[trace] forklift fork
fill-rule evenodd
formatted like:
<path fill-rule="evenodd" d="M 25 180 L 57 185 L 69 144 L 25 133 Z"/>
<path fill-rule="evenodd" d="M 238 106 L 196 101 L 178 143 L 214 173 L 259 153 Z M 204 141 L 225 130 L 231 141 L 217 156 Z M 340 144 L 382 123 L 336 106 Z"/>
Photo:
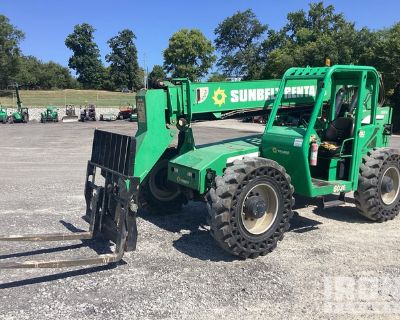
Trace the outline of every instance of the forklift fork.
<path fill-rule="evenodd" d="M 88 163 L 85 189 L 86 211 L 85 219 L 90 223 L 88 231 L 69 233 L 61 233 L 0 236 L 0 241 L 54 241 L 85 240 L 92 239 L 100 235 L 105 239 L 115 243 L 115 249 L 113 253 L 74 259 L 42 261 L 0 262 L 0 269 L 35 268 L 52 268 L 71 267 L 89 265 L 101 265 L 115 263 L 122 259 L 125 251 L 132 251 L 136 249 L 137 236 L 135 195 L 138 188 L 137 180 L 128 174 L 132 170 L 135 145 L 134 138 L 117 134 L 96 130 L 93 145 L 92 158 Z M 96 169 L 100 169 L 105 182 L 103 187 L 95 184 Z"/>

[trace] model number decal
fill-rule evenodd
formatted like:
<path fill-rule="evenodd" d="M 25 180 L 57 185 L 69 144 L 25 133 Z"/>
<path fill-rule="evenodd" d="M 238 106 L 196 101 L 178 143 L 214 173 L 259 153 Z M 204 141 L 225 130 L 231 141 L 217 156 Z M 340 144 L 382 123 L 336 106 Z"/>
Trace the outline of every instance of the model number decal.
<path fill-rule="evenodd" d="M 296 147 L 302 147 L 303 141 L 303 139 L 296 138 L 294 141 L 293 146 Z"/>
<path fill-rule="evenodd" d="M 335 185 L 333 188 L 333 192 L 336 193 L 342 192 L 345 191 L 346 187 L 345 185 Z"/>

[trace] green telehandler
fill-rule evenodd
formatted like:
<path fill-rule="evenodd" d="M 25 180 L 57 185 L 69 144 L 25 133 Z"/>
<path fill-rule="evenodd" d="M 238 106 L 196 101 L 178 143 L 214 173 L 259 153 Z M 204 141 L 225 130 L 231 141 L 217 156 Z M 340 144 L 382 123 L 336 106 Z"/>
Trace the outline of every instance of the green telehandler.
<path fill-rule="evenodd" d="M 136 212 L 141 208 L 153 214 L 174 212 L 189 200 L 205 201 L 208 206 L 208 217 L 211 235 L 225 251 L 243 258 L 254 258 L 265 255 L 273 250 L 289 228 L 295 193 L 307 197 L 323 197 L 334 194 L 336 199 L 322 202 L 325 207 L 344 204 L 346 193 L 354 191 L 355 203 L 360 213 L 373 221 L 383 222 L 397 217 L 400 207 L 400 163 L 399 151 L 388 147 L 391 134 L 392 109 L 384 104 L 384 92 L 381 78 L 373 67 L 336 65 L 331 67 L 305 68 L 290 68 L 280 81 L 275 80 L 209 83 L 192 83 L 185 78 L 163 83 L 163 89 L 141 90 L 136 97 L 138 129 L 135 137 L 95 130 L 91 158 L 88 162 L 85 189 L 86 217 L 90 224 L 89 232 L 66 234 L 3 236 L 1 240 L 25 241 L 86 239 L 100 234 L 116 244 L 115 253 L 78 259 L 35 262 L 3 263 L 0 268 L 40 268 L 112 263 L 121 260 L 125 251 L 135 250 L 137 237 Z M 214 112 L 223 118 L 253 115 L 268 115 L 264 133 L 200 146 L 196 146 L 191 126 L 192 118 L 207 117 Z M 172 146 L 176 137 L 178 145 Z"/>
<path fill-rule="evenodd" d="M 27 107 L 23 107 L 19 92 L 19 86 L 16 82 L 14 86 L 15 89 L 17 101 L 17 110 L 10 115 L 8 119 L 8 120 L 10 124 L 15 123 L 28 123 L 29 121 L 29 112 Z"/>

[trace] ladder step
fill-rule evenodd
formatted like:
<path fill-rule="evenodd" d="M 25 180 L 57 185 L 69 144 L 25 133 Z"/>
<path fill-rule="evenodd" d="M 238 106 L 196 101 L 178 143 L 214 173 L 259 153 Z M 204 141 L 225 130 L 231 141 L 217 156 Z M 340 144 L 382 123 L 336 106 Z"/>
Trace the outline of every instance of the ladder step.
<path fill-rule="evenodd" d="M 347 202 L 340 200 L 333 200 L 331 201 L 323 202 L 323 206 L 324 210 L 326 208 L 328 208 L 340 206 L 345 204 Z"/>

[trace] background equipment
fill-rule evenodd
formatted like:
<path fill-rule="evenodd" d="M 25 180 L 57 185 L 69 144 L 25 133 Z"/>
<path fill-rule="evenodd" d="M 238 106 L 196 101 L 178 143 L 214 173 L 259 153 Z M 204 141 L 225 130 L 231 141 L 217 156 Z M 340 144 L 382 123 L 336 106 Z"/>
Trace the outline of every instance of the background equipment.
<path fill-rule="evenodd" d="M 19 86 L 16 82 L 14 86 L 15 88 L 16 95 L 17 101 L 17 110 L 14 112 L 9 116 L 8 120 L 10 124 L 15 123 L 28 123 L 29 121 L 29 115 L 28 108 L 22 106 L 22 102 L 20 98 L 19 91 Z"/>
<path fill-rule="evenodd" d="M 99 234 L 116 244 L 115 254 L 64 261 L 9 263 L 1 264 L 0 268 L 54 267 L 115 262 L 122 258 L 124 251 L 135 250 L 137 237 L 136 214 L 139 208 L 151 214 L 163 214 L 177 212 L 188 200 L 207 202 L 210 233 L 221 248 L 234 255 L 244 258 L 255 258 L 272 252 L 289 228 L 294 202 L 294 192 L 303 196 L 321 199 L 325 208 L 344 204 L 346 193 L 354 191 L 356 205 L 360 213 L 372 221 L 383 222 L 396 218 L 400 209 L 400 151 L 388 147 L 391 130 L 392 109 L 384 104 L 384 91 L 379 73 L 372 67 L 336 65 L 332 67 L 306 68 L 290 68 L 280 82 L 275 80 L 209 83 L 192 83 L 187 79 L 177 79 L 165 83 L 165 88 L 140 91 L 136 97 L 138 116 L 138 128 L 135 137 L 95 130 L 91 158 L 88 163 L 85 188 L 86 218 L 90 223 L 90 231 L 66 235 L 0 236 L 0 240 L 38 240 L 85 239 Z M 223 118 L 266 114 L 268 119 L 264 133 L 197 146 L 191 126 L 192 118 L 207 118 L 211 113 Z M 327 201 L 326 195 L 333 195 L 336 199 Z"/>
<path fill-rule="evenodd" d="M 66 105 L 65 108 L 65 116 L 62 117 L 62 122 L 74 122 L 78 121 L 78 117 L 76 114 L 75 107 L 72 105 Z"/>
<path fill-rule="evenodd" d="M 86 121 L 96 121 L 96 106 L 92 104 L 88 104 L 90 105 L 86 105 L 83 109 L 80 110 L 80 116 L 79 121 L 83 122 Z"/>
<path fill-rule="evenodd" d="M 59 121 L 58 116 L 58 108 L 54 106 L 48 106 L 45 111 L 41 113 L 41 118 L 40 122 L 42 123 L 51 122 L 57 122 Z"/>
<path fill-rule="evenodd" d="M 118 115 L 118 119 L 121 120 L 129 119 L 132 114 L 133 114 L 135 110 L 132 106 L 128 105 L 130 106 L 120 107 Z"/>
<path fill-rule="evenodd" d="M 112 113 L 107 113 L 105 114 L 100 114 L 99 119 L 101 121 L 116 121 L 117 119 L 117 115 L 116 115 Z"/>
<path fill-rule="evenodd" d="M 3 124 L 7 123 L 8 118 L 7 109 L 0 105 L 0 123 L 4 123 Z"/>

